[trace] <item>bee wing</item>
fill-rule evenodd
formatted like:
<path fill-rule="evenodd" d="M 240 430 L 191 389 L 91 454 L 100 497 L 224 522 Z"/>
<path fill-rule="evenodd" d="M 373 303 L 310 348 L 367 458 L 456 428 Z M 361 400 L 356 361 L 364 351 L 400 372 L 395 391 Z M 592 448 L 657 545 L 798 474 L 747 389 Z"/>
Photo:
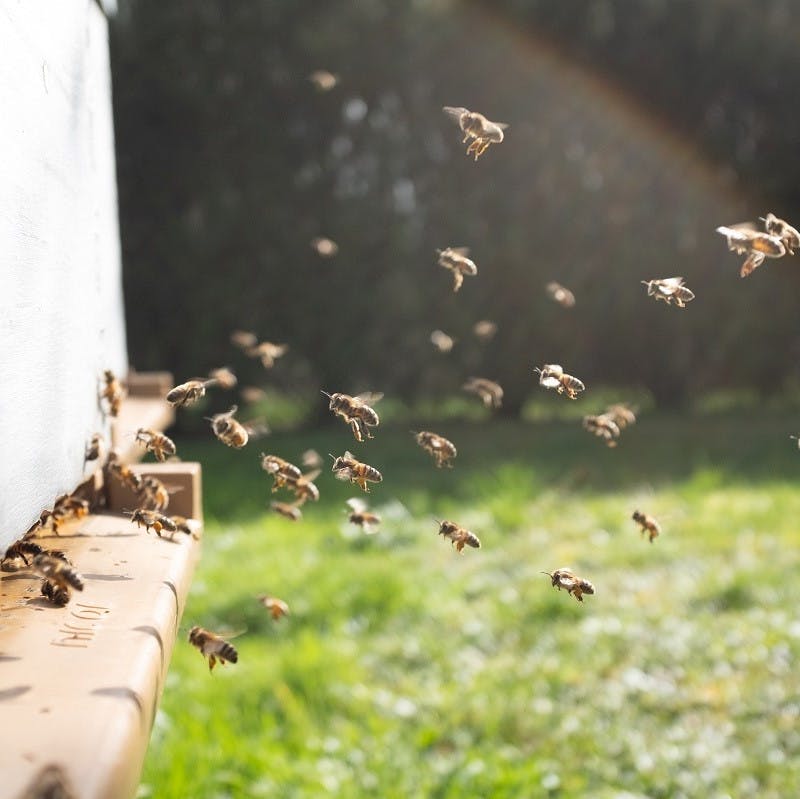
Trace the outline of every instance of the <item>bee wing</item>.
<path fill-rule="evenodd" d="M 469 255 L 470 251 L 470 247 L 450 247 L 449 249 L 451 253 L 453 253 L 459 256 L 465 257 Z"/>
<path fill-rule="evenodd" d="M 321 469 L 318 468 L 302 475 L 302 479 L 306 482 L 311 482 L 317 478 L 321 473 Z"/>
<path fill-rule="evenodd" d="M 380 401 L 385 395 L 381 392 L 365 392 L 355 396 L 354 399 L 361 403 L 371 405 Z"/>
<path fill-rule="evenodd" d="M 270 428 L 262 416 L 256 419 L 250 420 L 242 425 L 250 436 L 255 437 L 266 435 L 270 433 Z"/>
<path fill-rule="evenodd" d="M 459 122 L 462 116 L 469 113 L 468 109 L 461 107 L 452 107 L 444 106 L 442 110 L 452 118 Z"/>
<path fill-rule="evenodd" d="M 334 474 L 335 478 L 342 481 L 346 481 L 351 479 L 353 473 L 350 467 L 345 466 L 335 471 Z"/>
<path fill-rule="evenodd" d="M 247 349 L 253 347 L 257 344 L 257 337 L 253 332 L 237 330 L 231 333 L 230 340 L 236 346 L 242 349 Z"/>
<path fill-rule="evenodd" d="M 740 272 L 740 277 L 744 278 L 751 274 L 754 270 L 762 264 L 766 258 L 765 254 L 761 252 L 751 252 L 742 265 Z"/>
<path fill-rule="evenodd" d="M 497 122 L 493 122 L 494 125 L 502 130 L 504 130 L 508 128 L 509 127 L 508 123 Z"/>
<path fill-rule="evenodd" d="M 346 501 L 346 503 L 351 510 L 356 513 L 364 513 L 367 508 L 366 504 L 362 499 L 358 498 L 351 498 Z"/>
<path fill-rule="evenodd" d="M 661 293 L 667 296 L 674 294 L 684 284 L 684 277 L 672 277 L 656 281 L 656 289 Z"/>
<path fill-rule="evenodd" d="M 551 376 L 546 373 L 542 373 L 539 380 L 540 385 L 544 386 L 548 388 L 555 388 L 559 386 L 560 382 L 558 378 Z"/>

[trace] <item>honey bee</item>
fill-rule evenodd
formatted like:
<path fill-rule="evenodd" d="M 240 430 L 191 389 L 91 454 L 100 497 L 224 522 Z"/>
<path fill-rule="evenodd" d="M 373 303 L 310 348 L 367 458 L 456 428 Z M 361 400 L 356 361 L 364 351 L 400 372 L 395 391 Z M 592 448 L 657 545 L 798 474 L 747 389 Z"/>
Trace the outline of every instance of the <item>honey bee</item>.
<path fill-rule="evenodd" d="M 454 339 L 442 331 L 437 329 L 430 334 L 430 342 L 442 353 L 449 353 L 453 348 L 455 341 Z"/>
<path fill-rule="evenodd" d="M 20 562 L 26 566 L 30 566 L 32 561 L 33 557 L 44 552 L 43 548 L 34 542 L 23 538 L 11 544 L 6 550 L 0 563 L 0 571 L 11 572 L 19 571 L 21 567 Z"/>
<path fill-rule="evenodd" d="M 299 521 L 302 517 L 302 512 L 297 503 L 289 503 L 278 501 L 272 501 L 269 506 L 272 510 L 280 515 L 293 521 Z"/>
<path fill-rule="evenodd" d="M 206 379 L 202 378 L 193 378 L 188 381 L 173 388 L 167 393 L 166 398 L 167 402 L 176 407 L 184 407 L 195 403 L 205 396 L 207 388 L 217 384 L 217 380 L 213 378 Z"/>
<path fill-rule="evenodd" d="M 162 530 L 172 534 L 178 530 L 176 522 L 170 517 L 156 511 L 142 508 L 132 511 L 125 513 L 131 517 L 131 522 L 136 523 L 138 527 L 144 526 L 148 534 L 151 528 L 155 530 L 156 534 L 162 538 Z"/>
<path fill-rule="evenodd" d="M 165 511 L 169 505 L 170 493 L 168 489 L 161 480 L 151 475 L 146 475 L 141 478 L 141 489 L 137 492 L 142 500 L 145 506 L 150 506 L 149 509 L 155 510 L 161 512 Z"/>
<path fill-rule="evenodd" d="M 321 393 L 329 398 L 329 408 L 335 415 L 340 416 L 349 424 L 355 438 L 359 442 L 363 442 L 365 436 L 369 439 L 375 438 L 368 428 L 378 426 L 380 422 L 379 416 L 371 406 L 383 397 L 382 393 L 367 392 L 354 396 L 342 393 L 329 394 L 323 390 Z"/>
<path fill-rule="evenodd" d="M 546 290 L 548 297 L 564 308 L 572 308 L 575 304 L 575 297 L 572 292 L 557 282 L 553 281 L 546 284 Z"/>
<path fill-rule="evenodd" d="M 617 439 L 620 434 L 620 429 L 613 419 L 602 413 L 601 415 L 588 415 L 583 417 L 582 423 L 584 428 L 598 437 L 603 439 L 606 444 L 609 448 L 613 448 L 617 446 Z"/>
<path fill-rule="evenodd" d="M 117 452 L 112 450 L 109 454 L 106 464 L 109 473 L 123 485 L 128 487 L 132 491 L 137 494 L 141 494 L 143 490 L 143 478 L 137 473 L 133 471 L 127 466 L 121 463 Z"/>
<path fill-rule="evenodd" d="M 497 409 L 501 406 L 504 392 L 502 388 L 498 383 L 484 378 L 474 377 L 470 377 L 463 386 L 463 390 L 478 396 L 486 407 Z"/>
<path fill-rule="evenodd" d="M 476 549 L 481 547 L 480 541 L 477 536 L 470 531 L 454 523 L 455 522 L 435 520 L 439 525 L 439 529 L 438 534 L 443 536 L 453 544 L 458 552 L 461 553 L 466 545 Z"/>
<path fill-rule="evenodd" d="M 355 459 L 349 451 L 346 451 L 343 456 L 338 457 L 330 456 L 335 459 L 332 468 L 336 478 L 340 480 L 348 480 L 352 483 L 358 484 L 364 492 L 370 492 L 366 482 L 372 482 L 377 483 L 382 482 L 383 478 L 380 472 L 372 466 L 361 462 Z"/>
<path fill-rule="evenodd" d="M 120 407 L 124 396 L 124 392 L 120 382 L 111 370 L 104 370 L 104 385 L 101 391 L 100 396 L 101 400 L 105 400 L 107 404 L 109 414 L 113 417 L 117 417 L 119 413 Z"/>
<path fill-rule="evenodd" d="M 647 533 L 649 538 L 650 543 L 653 543 L 654 539 L 660 535 L 661 529 L 659 524 L 654 517 L 642 513 L 637 510 L 632 513 L 632 519 L 640 526 L 642 534 Z"/>
<path fill-rule="evenodd" d="M 739 274 L 743 278 L 749 275 L 764 262 L 766 258 L 778 258 L 785 255 L 787 249 L 786 245 L 780 236 L 755 230 L 750 227 L 749 223 L 729 227 L 720 225 L 715 231 L 726 237 L 729 251 L 747 255 Z M 776 223 L 783 222 L 770 214 L 769 227 L 773 230 L 777 229 Z M 788 239 L 790 246 L 794 246 L 794 240 L 789 233 Z"/>
<path fill-rule="evenodd" d="M 334 257 L 338 252 L 339 248 L 337 243 L 329 238 L 321 237 L 317 237 L 311 240 L 310 245 L 317 253 L 320 257 L 327 258 Z"/>
<path fill-rule="evenodd" d="M 448 247 L 443 250 L 436 250 L 438 258 L 438 264 L 444 268 L 448 269 L 452 272 L 454 284 L 453 289 L 454 293 L 458 291 L 462 285 L 464 276 L 476 276 L 478 271 L 477 266 L 472 260 L 467 257 L 470 251 L 468 247 Z"/>
<path fill-rule="evenodd" d="M 244 402 L 249 405 L 260 402 L 266 398 L 267 395 L 263 388 L 251 386 L 246 386 L 241 388 L 241 397 Z"/>
<path fill-rule="evenodd" d="M 198 626 L 193 626 L 189 632 L 189 642 L 197 648 L 203 656 L 208 658 L 209 670 L 212 672 L 217 662 L 224 664 L 229 662 L 234 664 L 238 662 L 238 654 L 235 648 L 228 642 L 224 640 L 221 636 L 206 630 Z"/>
<path fill-rule="evenodd" d="M 583 594 L 595 594 L 595 589 L 592 583 L 587 580 L 578 577 L 570 570 L 566 568 L 559 568 L 552 573 L 546 572 L 541 572 L 551 577 L 551 585 L 561 590 L 563 588 L 579 602 L 583 602 Z"/>
<path fill-rule="evenodd" d="M 217 383 L 223 390 L 231 390 L 237 385 L 238 380 L 235 374 L 227 367 L 221 367 L 210 370 L 209 374 L 209 378 Z"/>
<path fill-rule="evenodd" d="M 70 588 L 81 592 L 84 587 L 83 579 L 65 558 L 55 555 L 51 552 L 47 554 L 41 553 L 36 555 L 31 564 L 34 571 L 44 578 L 41 587 L 41 593 L 56 605 L 66 605 L 70 598 Z"/>
<path fill-rule="evenodd" d="M 234 414 L 238 411 L 238 406 L 234 405 L 227 412 L 217 414 L 207 420 L 211 422 L 212 430 L 217 438 L 223 443 L 230 447 L 237 448 L 242 448 L 248 443 L 249 437 L 249 432 L 246 426 L 242 424 L 233 418 Z"/>
<path fill-rule="evenodd" d="M 497 324 L 490 320 L 479 320 L 473 327 L 473 331 L 476 337 L 483 343 L 487 343 L 494 338 L 497 332 L 498 328 Z"/>
<path fill-rule="evenodd" d="M 571 399 L 577 399 L 577 394 L 585 390 L 585 385 L 577 378 L 564 372 L 562 366 L 555 364 L 546 364 L 540 369 L 535 367 L 534 372 L 539 374 L 539 384 L 548 389 L 556 389 L 559 394 L 564 394 Z"/>
<path fill-rule="evenodd" d="M 288 345 L 284 344 L 276 344 L 264 341 L 245 351 L 248 356 L 260 359 L 263 366 L 267 369 L 271 368 L 275 365 L 275 360 L 284 355 L 289 349 Z"/>
<path fill-rule="evenodd" d="M 800 248 L 800 232 L 783 220 L 778 218 L 770 212 L 766 217 L 759 218 L 764 222 L 766 232 L 770 235 L 775 236 L 781 240 L 788 254 L 793 255 L 796 248 Z"/>
<path fill-rule="evenodd" d="M 412 431 L 417 444 L 434 457 L 437 468 L 447 467 L 451 469 L 453 465 L 451 461 L 457 456 L 457 450 L 455 446 L 452 442 L 440 435 L 435 433 L 426 431 L 416 432 Z"/>
<path fill-rule="evenodd" d="M 364 532 L 368 534 L 372 532 L 371 527 L 380 524 L 381 520 L 379 515 L 367 510 L 367 505 L 361 498 L 350 498 L 346 503 L 350 509 L 348 521 L 361 527 Z"/>
<path fill-rule="evenodd" d="M 294 492 L 297 506 L 301 506 L 308 500 L 315 501 L 319 501 L 319 491 L 313 481 L 320 473 L 322 469 L 315 469 L 296 478 L 287 478 L 288 488 Z"/>
<path fill-rule="evenodd" d="M 288 481 L 293 481 L 301 478 L 302 474 L 301 470 L 293 464 L 275 455 L 269 454 L 264 454 L 262 451 L 261 456 L 261 468 L 269 474 L 273 476 L 274 482 L 272 489 L 273 492 L 286 485 Z"/>
<path fill-rule="evenodd" d="M 647 295 L 655 297 L 656 301 L 661 300 L 670 305 L 673 304 L 680 308 L 685 308 L 687 303 L 694 299 L 694 293 L 684 285 L 684 277 L 673 277 L 664 279 L 655 279 L 647 281 L 641 281 L 642 284 L 647 286 Z"/>
<path fill-rule="evenodd" d="M 87 500 L 71 495 L 64 494 L 57 498 L 52 509 L 47 509 L 42 511 L 37 522 L 30 527 L 25 535 L 31 535 L 38 530 L 46 527 L 49 521 L 53 534 L 59 535 L 60 524 L 69 519 L 80 519 L 89 514 L 90 504 Z"/>
<path fill-rule="evenodd" d="M 636 411 L 625 404 L 618 403 L 610 405 L 605 411 L 603 415 L 609 418 L 622 430 L 626 427 L 636 422 Z"/>
<path fill-rule="evenodd" d="M 314 70 L 308 77 L 308 79 L 318 91 L 325 92 L 329 91 L 337 85 L 339 79 L 336 75 L 326 70 Z"/>
<path fill-rule="evenodd" d="M 231 333 L 230 338 L 232 344 L 245 351 L 255 346 L 258 341 L 257 337 L 253 332 L 238 330 L 236 330 Z"/>
<path fill-rule="evenodd" d="M 94 433 L 85 448 L 84 459 L 84 463 L 96 460 L 102 456 L 104 445 L 104 440 L 102 435 L 98 433 Z"/>
<path fill-rule="evenodd" d="M 301 462 L 304 467 L 311 469 L 319 468 L 323 466 L 324 461 L 321 455 L 315 449 L 308 449 L 301 454 Z"/>
<path fill-rule="evenodd" d="M 492 122 L 480 113 L 472 112 L 465 108 L 444 106 L 443 111 L 456 121 L 465 135 L 462 144 L 472 139 L 466 151 L 468 155 L 473 154 L 476 161 L 488 148 L 493 143 L 501 143 L 504 139 L 504 130 L 509 126 L 505 123 Z"/>
<path fill-rule="evenodd" d="M 136 441 L 144 446 L 146 450 L 152 452 L 159 462 L 164 462 L 167 456 L 172 456 L 176 454 L 176 447 L 173 441 L 168 437 L 162 433 L 151 429 L 139 428 L 136 434 Z"/>
<path fill-rule="evenodd" d="M 277 621 L 282 617 L 290 614 L 290 612 L 288 604 L 282 600 L 276 597 L 267 595 L 262 595 L 258 597 L 258 601 L 268 610 L 273 620 Z"/>

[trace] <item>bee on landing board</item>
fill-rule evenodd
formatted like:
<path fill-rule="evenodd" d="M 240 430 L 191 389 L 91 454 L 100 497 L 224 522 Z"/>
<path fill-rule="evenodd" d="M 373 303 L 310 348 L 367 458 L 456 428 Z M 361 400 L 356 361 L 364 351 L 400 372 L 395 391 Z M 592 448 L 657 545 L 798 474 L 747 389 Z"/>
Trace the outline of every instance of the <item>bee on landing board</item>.
<path fill-rule="evenodd" d="M 153 510 L 141 508 L 132 511 L 124 512 L 130 516 L 131 522 L 136 523 L 138 527 L 144 526 L 148 534 L 151 528 L 155 530 L 156 534 L 162 538 L 162 530 L 172 534 L 178 530 L 177 524 L 170 517 Z"/>
<path fill-rule="evenodd" d="M 462 143 L 466 143 L 471 139 L 466 151 L 467 155 L 474 154 L 475 161 L 494 143 L 501 143 L 504 139 L 504 130 L 509 126 L 505 123 L 492 122 L 483 115 L 477 112 L 473 112 L 463 107 L 452 107 L 444 106 L 443 111 L 458 123 L 465 135 Z"/>
<path fill-rule="evenodd" d="M 352 483 L 358 484 L 364 492 L 369 492 L 368 482 L 378 483 L 382 482 L 383 478 L 380 472 L 372 466 L 361 462 L 355 459 L 349 451 L 346 451 L 343 456 L 337 457 L 330 455 L 334 460 L 332 468 L 336 478 L 340 480 L 348 480 Z"/>
<path fill-rule="evenodd" d="M 99 397 L 106 402 L 109 415 L 113 417 L 117 417 L 124 397 L 124 392 L 120 382 L 111 370 L 104 370 L 104 384 Z"/>
<path fill-rule="evenodd" d="M 302 517 L 302 512 L 297 503 L 289 503 L 278 501 L 272 501 L 269 506 L 275 512 L 284 517 L 293 521 L 299 521 Z"/>
<path fill-rule="evenodd" d="M 484 405 L 489 408 L 496 409 L 501 407 L 504 393 L 502 388 L 499 383 L 484 378 L 476 377 L 470 377 L 461 388 L 465 391 L 474 394 L 480 398 Z"/>
<path fill-rule="evenodd" d="M 439 434 L 427 431 L 413 432 L 412 433 L 415 437 L 416 443 L 433 457 L 437 468 L 447 467 L 452 468 L 452 461 L 457 455 L 457 449 L 453 443 Z"/>
<path fill-rule="evenodd" d="M 587 580 L 578 577 L 570 570 L 566 568 L 559 568 L 552 573 L 546 572 L 541 572 L 551 578 L 551 585 L 561 590 L 563 588 L 579 602 L 583 602 L 583 594 L 595 594 L 595 589 L 592 583 Z"/>
<path fill-rule="evenodd" d="M 546 292 L 549 298 L 564 308 L 568 309 L 575 306 L 575 296 L 571 291 L 555 281 L 551 281 L 546 286 Z"/>
<path fill-rule="evenodd" d="M 16 541 L 7 548 L 3 557 L 0 561 L 0 571 L 11 572 L 15 572 L 31 565 L 32 561 L 35 556 L 44 552 L 43 548 L 34 542 L 23 538 Z"/>
<path fill-rule="evenodd" d="M 31 564 L 32 569 L 44 579 L 41 588 L 41 594 L 58 606 L 66 605 L 70 598 L 70 588 L 81 592 L 84 587 L 83 579 L 73 567 L 62 553 L 56 553 L 52 552 L 36 554 Z"/>
<path fill-rule="evenodd" d="M 379 392 L 367 392 L 353 396 L 342 393 L 329 394 L 324 391 L 320 392 L 329 398 L 329 408 L 335 415 L 340 416 L 349 424 L 356 440 L 361 443 L 365 437 L 369 439 L 375 438 L 368 428 L 378 426 L 380 422 L 379 416 L 371 406 L 379 401 L 384 395 Z"/>
<path fill-rule="evenodd" d="M 348 517 L 348 521 L 353 524 L 360 526 L 365 533 L 370 534 L 374 532 L 371 528 L 380 524 L 381 520 L 380 516 L 372 512 L 368 511 L 366 502 L 359 498 L 350 498 L 346 503 L 350 509 Z"/>
<path fill-rule="evenodd" d="M 210 672 L 212 672 L 217 662 L 224 664 L 229 662 L 234 664 L 238 662 L 238 654 L 236 649 L 227 641 L 223 637 L 198 626 L 193 626 L 189 632 L 189 642 L 199 650 L 203 656 L 208 658 Z"/>
<path fill-rule="evenodd" d="M 577 378 L 564 372 L 563 368 L 559 365 L 555 364 L 546 364 L 541 368 L 534 368 L 534 373 L 539 374 L 539 384 L 548 389 L 556 389 L 558 394 L 565 394 L 570 399 L 577 399 L 577 394 L 585 390 L 585 385 Z"/>
<path fill-rule="evenodd" d="M 151 429 L 139 428 L 136 434 L 136 441 L 145 447 L 146 450 L 152 452 L 159 462 L 164 462 L 168 456 L 174 456 L 176 453 L 176 447 L 173 441 L 168 437 L 162 433 Z"/>
<path fill-rule="evenodd" d="M 467 257 L 470 251 L 468 247 L 448 247 L 443 250 L 436 250 L 439 265 L 451 271 L 454 283 L 453 288 L 454 293 L 458 292 L 463 282 L 464 276 L 476 276 L 478 271 L 477 266 L 472 260 Z"/>
<path fill-rule="evenodd" d="M 654 517 L 642 513 L 637 510 L 632 513 L 632 518 L 641 528 L 640 532 L 643 534 L 647 533 L 650 543 L 653 543 L 654 539 L 660 535 L 661 531 L 660 525 Z"/>
<path fill-rule="evenodd" d="M 290 610 L 288 604 L 284 601 L 276 597 L 268 595 L 259 595 L 258 600 L 269 612 L 273 620 L 278 621 L 281 617 L 290 615 Z"/>
<path fill-rule="evenodd" d="M 695 296 L 693 292 L 685 286 L 683 277 L 673 277 L 664 279 L 654 279 L 647 281 L 641 281 L 642 284 L 647 286 L 647 294 L 657 300 L 662 300 L 669 305 L 673 304 L 679 308 L 685 308 L 687 303 L 693 300 Z"/>
<path fill-rule="evenodd" d="M 480 548 L 481 544 L 479 539 L 475 534 L 453 522 L 435 519 L 439 527 L 438 534 L 449 540 L 456 549 L 458 553 L 462 553 L 464 547 L 468 545 L 473 548 Z"/>

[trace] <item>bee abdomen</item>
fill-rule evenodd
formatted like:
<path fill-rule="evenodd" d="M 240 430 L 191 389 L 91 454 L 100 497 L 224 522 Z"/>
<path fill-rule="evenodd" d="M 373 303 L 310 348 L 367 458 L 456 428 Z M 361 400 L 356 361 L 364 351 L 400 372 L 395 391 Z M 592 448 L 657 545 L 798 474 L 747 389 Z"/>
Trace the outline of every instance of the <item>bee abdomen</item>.
<path fill-rule="evenodd" d="M 368 465 L 365 469 L 364 476 L 368 481 L 375 482 L 382 482 L 382 474 L 375 468 Z"/>
<path fill-rule="evenodd" d="M 472 533 L 468 532 L 466 536 L 466 543 L 470 546 L 474 548 L 480 548 L 481 544 L 477 536 Z"/>
<path fill-rule="evenodd" d="M 224 642 L 220 648 L 218 654 L 219 657 L 223 658 L 227 661 L 233 663 L 238 663 L 238 653 L 234 646 L 227 642 Z"/>

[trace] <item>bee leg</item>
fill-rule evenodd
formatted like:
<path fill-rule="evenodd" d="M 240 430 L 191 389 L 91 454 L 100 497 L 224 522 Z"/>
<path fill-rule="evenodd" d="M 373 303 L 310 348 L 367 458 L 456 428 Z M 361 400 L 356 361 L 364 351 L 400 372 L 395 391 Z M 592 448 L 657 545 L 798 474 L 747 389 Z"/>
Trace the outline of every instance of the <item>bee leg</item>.
<path fill-rule="evenodd" d="M 209 671 L 212 672 L 216 664 L 216 659 L 214 654 L 210 654 L 212 655 L 209 655 Z"/>
<path fill-rule="evenodd" d="M 153 526 L 155 531 L 159 538 L 161 538 L 161 534 L 162 526 L 159 522 L 155 522 Z"/>
<path fill-rule="evenodd" d="M 358 419 L 354 419 L 350 421 L 350 426 L 355 438 L 359 443 L 363 442 L 363 437 L 362 437 Z"/>

